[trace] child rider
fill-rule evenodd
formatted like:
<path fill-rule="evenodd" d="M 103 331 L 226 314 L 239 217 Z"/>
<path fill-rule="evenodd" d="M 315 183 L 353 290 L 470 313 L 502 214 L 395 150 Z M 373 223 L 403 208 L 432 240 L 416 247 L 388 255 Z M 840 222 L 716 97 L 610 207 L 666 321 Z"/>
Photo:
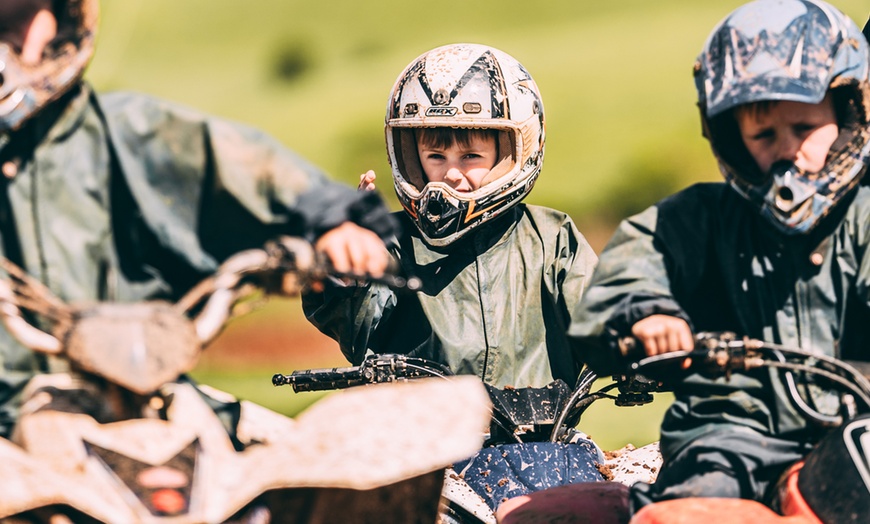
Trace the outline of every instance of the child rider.
<path fill-rule="evenodd" d="M 369 353 L 401 353 L 438 361 L 457 374 L 474 374 L 493 386 L 542 387 L 558 377 L 573 385 L 581 367 L 571 354 L 565 333 L 596 262 L 595 254 L 566 213 L 519 202 L 530 192 L 540 172 L 544 151 L 544 112 L 537 85 L 519 62 L 501 51 L 481 45 L 457 44 L 436 48 L 415 59 L 398 78 L 389 97 L 385 122 L 387 149 L 392 170 L 394 186 L 403 210 L 395 214 L 404 227 L 391 250 L 404 272 L 422 279 L 421 291 L 401 294 L 379 285 L 347 285 L 335 282 L 319 294 L 307 294 L 303 302 L 308 318 L 322 331 L 337 340 L 347 359 L 357 364 Z M 362 176 L 360 188 L 374 188 L 374 172 Z"/>
<path fill-rule="evenodd" d="M 860 184 L 870 156 L 870 131 L 868 127 L 868 45 L 857 25 L 823 0 L 759 0 L 738 8 L 714 29 L 695 65 L 695 78 L 704 131 L 727 183 L 700 184 L 687 189 L 622 222 L 608 245 L 569 332 L 578 355 L 600 374 L 618 372 L 627 363 L 616 347 L 619 339 L 629 334 L 640 340 L 647 355 L 694 348 L 693 332 L 726 331 L 835 357 L 867 360 L 868 310 L 870 294 L 870 188 Z M 808 452 L 821 433 L 800 416 L 787 398 L 780 373 L 764 368 L 712 381 L 694 373 L 676 385 L 676 399 L 661 425 L 661 448 L 665 463 L 655 484 L 635 484 L 630 493 L 633 510 L 651 502 L 687 497 L 745 498 L 772 504 L 778 478 Z M 812 403 L 819 409 L 829 409 L 828 396 L 810 385 Z"/>

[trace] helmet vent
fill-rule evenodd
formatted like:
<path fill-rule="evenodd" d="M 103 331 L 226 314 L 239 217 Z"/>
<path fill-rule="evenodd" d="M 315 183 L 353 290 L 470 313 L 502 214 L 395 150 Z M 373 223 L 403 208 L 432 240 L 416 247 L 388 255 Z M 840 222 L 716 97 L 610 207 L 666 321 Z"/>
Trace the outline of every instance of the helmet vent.
<path fill-rule="evenodd" d="M 439 219 L 443 212 L 443 208 L 442 204 L 440 200 L 429 200 L 426 207 L 426 214 L 431 218 L 435 220 Z"/>
<path fill-rule="evenodd" d="M 794 199 L 794 195 L 791 189 L 787 187 L 783 187 L 779 189 L 778 195 L 778 199 L 784 203 L 791 203 Z"/>

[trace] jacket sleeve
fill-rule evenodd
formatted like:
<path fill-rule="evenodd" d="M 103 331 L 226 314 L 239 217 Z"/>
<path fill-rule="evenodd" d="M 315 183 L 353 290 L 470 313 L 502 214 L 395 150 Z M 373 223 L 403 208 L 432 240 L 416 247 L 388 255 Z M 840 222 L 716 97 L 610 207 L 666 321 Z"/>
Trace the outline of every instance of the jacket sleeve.
<path fill-rule="evenodd" d="M 689 320 L 673 297 L 663 254 L 655 237 L 655 230 L 658 217 L 658 207 L 653 207 L 622 222 L 602 253 L 591 282 L 574 312 L 568 332 L 576 358 L 586 363 L 600 375 L 619 373 L 627 363 L 619 353 L 618 339 L 630 333 L 631 326 L 637 321 L 654 314 L 668 314 Z"/>
<path fill-rule="evenodd" d="M 570 315 L 576 311 L 580 301 L 590 284 L 598 259 L 592 248 L 573 222 L 566 215 L 566 220 L 561 229 L 557 255 L 553 269 L 565 310 Z"/>
<path fill-rule="evenodd" d="M 396 222 L 375 192 L 360 192 L 350 186 L 330 180 L 319 170 L 266 134 L 248 126 L 214 117 L 165 101 L 133 93 L 116 93 L 98 96 L 98 104 L 107 125 L 112 151 L 143 219 L 162 245 L 170 251 L 179 253 L 201 271 L 212 271 L 214 262 L 240 250 L 256 246 L 279 234 L 298 236 L 313 240 L 323 233 L 348 220 L 374 231 L 386 240 L 396 233 Z"/>
<path fill-rule="evenodd" d="M 385 286 L 378 284 L 348 285 L 335 280 L 326 283 L 324 291 L 317 293 L 309 292 L 303 294 L 302 301 L 303 310 L 307 319 L 323 333 L 337 341 L 346 359 L 354 365 L 359 365 L 365 357 L 370 346 L 370 340 L 380 324 L 388 319 L 397 302 L 395 293 Z"/>
<path fill-rule="evenodd" d="M 858 189 L 856 197 L 851 209 L 855 213 L 847 215 L 846 220 L 849 235 L 853 240 L 853 254 L 850 258 L 855 261 L 855 294 L 847 304 L 843 332 L 839 346 L 841 350 L 840 358 L 845 358 L 855 365 L 855 361 L 870 362 L 870 325 L 867 320 L 870 315 L 870 256 L 867 251 L 870 247 L 870 188 L 863 186 Z"/>
<path fill-rule="evenodd" d="M 346 221 L 350 221 L 378 233 L 382 239 L 387 240 L 396 234 L 396 224 L 377 192 L 359 191 L 354 187 L 330 180 L 318 169 L 268 136 L 254 129 L 217 119 L 208 119 L 206 134 L 209 139 L 216 179 L 214 189 L 225 189 L 264 222 L 273 223 L 277 222 L 297 225 L 302 235 L 312 239 Z"/>
<path fill-rule="evenodd" d="M 535 220 L 536 227 L 542 228 L 551 221 L 557 228 L 554 235 L 541 234 L 542 238 L 554 237 L 554 243 L 545 242 L 545 250 L 553 250 L 552 254 L 547 254 L 544 259 L 549 261 L 544 268 L 544 285 L 547 292 L 542 298 L 546 302 L 542 303 L 544 336 L 547 342 L 550 370 L 553 378 L 559 378 L 569 383 L 574 383 L 583 367 L 583 362 L 579 361 L 573 353 L 566 339 L 565 334 L 580 301 L 589 285 L 598 259 L 594 251 L 568 215 L 550 210 L 555 220 Z M 530 206 L 533 215 L 542 210 Z"/>

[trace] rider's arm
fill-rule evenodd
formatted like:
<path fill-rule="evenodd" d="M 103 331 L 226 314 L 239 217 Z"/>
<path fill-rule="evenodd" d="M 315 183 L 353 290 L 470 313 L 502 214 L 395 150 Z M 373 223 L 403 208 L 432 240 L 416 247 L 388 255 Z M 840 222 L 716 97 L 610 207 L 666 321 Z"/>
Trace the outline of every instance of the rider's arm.
<path fill-rule="evenodd" d="M 534 247 L 543 251 L 543 318 L 538 326 L 547 333 L 549 365 L 554 378 L 560 378 L 570 383 L 582 371 L 582 363 L 577 361 L 564 339 L 557 341 L 549 337 L 549 333 L 566 332 L 579 302 L 589 285 L 597 260 L 597 255 L 568 215 L 558 210 L 527 204 L 524 208 L 530 220 L 531 227 L 526 230 L 528 235 L 532 230 L 541 243 Z M 542 268 L 530 263 L 525 269 L 525 278 L 535 278 Z M 530 249 L 530 245 L 519 239 L 523 251 Z M 528 332 L 530 339 L 535 338 Z"/>
<path fill-rule="evenodd" d="M 592 248 L 568 215 L 562 215 L 558 230 L 554 247 L 555 254 L 552 265 L 548 270 L 547 279 L 552 279 L 552 287 L 557 290 L 557 294 L 560 312 L 564 311 L 565 317 L 560 319 L 566 326 L 570 323 L 571 315 L 576 309 L 580 301 L 590 284 L 598 259 Z M 537 210 L 530 206 L 533 213 Z"/>
<path fill-rule="evenodd" d="M 144 218 L 161 243 L 173 250 L 182 252 L 196 264 L 201 257 L 205 267 L 240 250 L 261 245 L 268 239 L 281 234 L 299 236 L 312 240 L 348 221 L 375 232 L 383 240 L 396 234 L 396 224 L 376 192 L 359 192 L 353 187 L 330 180 L 318 169 L 265 133 L 248 126 L 209 116 L 167 101 L 130 93 L 118 93 L 99 97 L 119 167 Z"/>
<path fill-rule="evenodd" d="M 302 297 L 303 309 L 308 320 L 322 332 L 338 342 L 341 350 L 347 360 L 355 365 L 360 365 L 370 346 L 370 342 L 378 326 L 388 318 L 397 304 L 396 294 L 386 286 L 378 284 L 355 285 L 334 279 L 329 279 L 321 292 L 305 292 Z"/>
<path fill-rule="evenodd" d="M 656 237 L 659 209 L 654 206 L 641 213 L 623 221 L 602 253 L 591 283 L 576 310 L 569 331 L 575 354 L 600 374 L 617 373 L 624 369 L 625 360 L 619 351 L 619 339 L 629 335 L 638 321 L 656 315 L 666 315 L 688 322 L 687 316 L 672 293 L 666 255 Z"/>
<path fill-rule="evenodd" d="M 640 342 L 643 348 L 645 355 L 650 356 L 677 351 L 689 351 L 694 349 L 694 340 L 691 328 L 685 319 L 673 316 L 661 314 L 654 314 L 638 321 L 632 325 L 631 335 Z"/>

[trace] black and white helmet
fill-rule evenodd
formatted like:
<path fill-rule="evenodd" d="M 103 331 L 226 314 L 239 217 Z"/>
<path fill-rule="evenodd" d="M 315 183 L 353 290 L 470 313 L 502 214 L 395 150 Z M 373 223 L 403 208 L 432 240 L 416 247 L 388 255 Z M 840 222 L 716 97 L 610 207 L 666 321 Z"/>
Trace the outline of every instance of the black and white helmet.
<path fill-rule="evenodd" d="M 545 137 L 543 105 L 537 86 L 523 66 L 509 55 L 491 47 L 473 44 L 453 44 L 434 49 L 413 60 L 397 79 L 388 101 L 385 123 L 386 140 L 396 193 L 401 204 L 419 229 L 426 242 L 434 246 L 446 246 L 518 203 L 530 192 L 542 167 Z M 498 130 L 498 160 L 480 188 L 470 192 L 460 192 L 441 182 L 426 182 L 416 148 L 415 129 L 438 127 L 486 129 Z"/>
<path fill-rule="evenodd" d="M 54 0 L 45 4 L 51 6 L 57 25 L 56 37 L 46 46 L 42 59 L 38 64 L 30 65 L 22 62 L 19 48 L 11 43 L 0 40 L 0 132 L 15 130 L 35 114 L 68 91 L 81 77 L 93 54 L 95 36 L 99 13 L 98 0 Z M 19 2 L 5 7 L 18 10 L 8 14 L 10 19 L 21 19 L 30 17 L 35 14 L 38 3 Z"/>

